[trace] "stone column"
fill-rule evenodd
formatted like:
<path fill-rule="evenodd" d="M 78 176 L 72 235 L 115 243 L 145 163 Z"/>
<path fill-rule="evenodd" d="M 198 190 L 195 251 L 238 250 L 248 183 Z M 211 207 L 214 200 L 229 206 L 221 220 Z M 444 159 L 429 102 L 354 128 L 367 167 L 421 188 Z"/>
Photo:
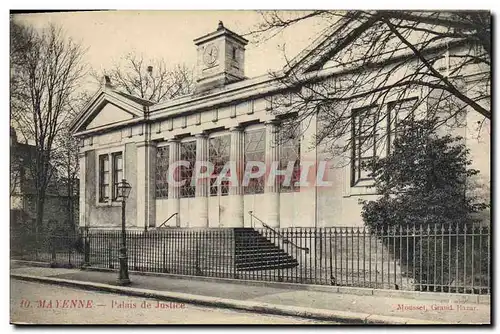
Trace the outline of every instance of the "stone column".
<path fill-rule="evenodd" d="M 266 223 L 272 227 L 280 227 L 279 214 L 279 185 L 278 178 L 276 177 L 268 183 L 269 173 L 272 163 L 276 163 L 279 161 L 278 132 L 278 127 L 276 121 L 269 121 L 265 123 L 266 127 L 266 151 L 265 156 L 266 174 L 264 191 L 267 208 Z"/>
<path fill-rule="evenodd" d="M 195 225 L 198 227 L 209 227 L 208 214 L 208 178 L 204 178 L 196 181 L 196 186 L 195 195 L 197 211 L 198 223 Z M 208 139 L 207 135 L 202 133 L 196 135 L 196 163 L 204 163 L 208 161 Z M 201 171 L 204 172 L 204 167 Z"/>
<path fill-rule="evenodd" d="M 86 225 L 87 208 L 88 206 L 86 199 L 86 176 L 87 172 L 86 163 L 86 152 L 80 152 L 78 156 L 79 156 L 79 166 L 80 170 L 79 179 L 80 184 L 79 189 L 79 226 L 82 227 Z"/>
<path fill-rule="evenodd" d="M 238 180 L 237 184 L 231 184 L 229 191 L 229 212 L 230 210 L 229 221 L 223 225 L 229 227 L 244 227 L 244 205 L 242 181 L 244 170 L 244 133 L 242 128 L 238 127 L 230 128 L 231 137 L 230 158 L 231 163 L 236 169 L 235 171 L 231 170 L 231 176 L 235 173 Z"/>
<path fill-rule="evenodd" d="M 137 144 L 137 193 L 137 227 L 143 227 L 146 229 L 150 227 L 154 227 L 156 223 L 155 180 L 156 147 L 156 142 L 141 142 Z"/>
<path fill-rule="evenodd" d="M 170 221 L 175 222 L 175 227 L 180 227 L 180 187 L 175 186 L 170 182 L 168 184 L 168 199 L 169 215 L 176 213 L 178 214 Z M 172 165 L 180 159 L 180 142 L 176 139 L 168 139 L 169 149 L 169 170 Z M 179 179 L 179 167 L 174 172 L 173 176 L 176 181 L 180 180 Z M 166 223 L 171 226 L 174 225 L 170 223 Z"/>

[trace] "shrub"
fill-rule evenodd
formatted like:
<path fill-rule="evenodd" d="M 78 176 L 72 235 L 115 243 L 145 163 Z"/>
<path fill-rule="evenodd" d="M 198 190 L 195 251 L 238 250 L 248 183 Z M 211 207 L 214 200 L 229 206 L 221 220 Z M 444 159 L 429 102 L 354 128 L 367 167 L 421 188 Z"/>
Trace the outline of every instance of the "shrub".
<path fill-rule="evenodd" d="M 362 166 L 368 170 L 375 181 L 374 185 L 381 196 L 376 201 L 363 201 L 362 218 L 371 231 L 379 235 L 402 226 L 406 238 L 412 239 L 410 244 L 401 237 L 399 243 L 405 255 L 408 251 L 409 263 L 403 263 L 416 279 L 420 290 L 434 290 L 435 286 L 455 284 L 458 270 L 462 270 L 461 279 L 462 285 L 467 283 L 467 265 L 472 266 L 473 259 L 472 254 L 476 254 L 478 245 L 473 248 L 464 231 L 480 228 L 472 215 L 488 207 L 466 190 L 470 185 L 469 178 L 480 172 L 469 168 L 471 162 L 468 158 L 469 152 L 460 137 L 454 137 L 450 135 L 438 136 L 435 130 L 437 126 L 437 118 L 411 122 L 402 122 L 398 137 L 394 141 L 391 153 L 382 158 L 375 158 Z M 387 248 L 394 249 L 396 245 L 392 244 Z"/>

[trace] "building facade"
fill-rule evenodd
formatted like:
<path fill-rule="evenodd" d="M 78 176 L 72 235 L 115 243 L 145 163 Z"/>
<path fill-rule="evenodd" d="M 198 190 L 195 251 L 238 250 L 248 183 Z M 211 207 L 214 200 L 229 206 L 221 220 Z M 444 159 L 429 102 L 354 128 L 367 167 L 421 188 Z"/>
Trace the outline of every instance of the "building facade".
<path fill-rule="evenodd" d="M 359 167 L 364 153 L 349 152 L 349 158 L 333 155 L 327 147 L 314 144 L 322 126 L 321 115 L 311 115 L 302 119 L 295 133 L 283 133 L 281 123 L 288 117 L 300 116 L 287 111 L 297 98 L 283 82 L 282 78 L 293 77 L 305 83 L 297 88 L 306 94 L 308 79 L 331 81 L 334 90 L 339 79 L 350 75 L 344 68 L 330 64 L 324 57 L 336 47 L 331 41 L 339 38 L 340 31 L 317 41 L 275 75 L 247 78 L 244 73 L 246 40 L 220 23 L 217 30 L 193 41 L 198 53 L 196 91 L 188 96 L 157 104 L 117 91 L 108 83 L 100 89 L 72 124 L 72 131 L 81 141 L 79 226 L 114 227 L 121 223 L 121 211 L 116 186 L 121 179 L 126 179 L 133 187 L 126 206 L 127 223 L 130 228 L 148 229 L 159 226 L 172 216 L 166 225 L 191 228 L 224 227 L 249 227 L 256 222 L 249 212 L 272 227 L 362 226 L 360 201 L 374 199 L 377 195 L 365 173 Z M 462 135 L 471 151 L 474 167 L 481 171 L 481 184 L 490 184 L 489 135 L 489 123 L 476 132 L 477 124 L 482 120 L 476 112 L 465 112 L 461 124 L 453 130 Z M 278 177 L 269 181 L 268 173 L 252 178 L 246 185 L 216 181 L 227 163 L 233 163 L 233 170 L 241 177 L 254 171 L 250 161 L 263 163 L 268 170 L 273 163 L 281 170 L 288 168 L 292 171 L 290 184 L 283 184 Z M 387 103 L 386 109 L 403 112 L 412 101 L 422 99 L 422 91 Z M 209 178 L 194 181 L 199 161 L 208 161 L 215 167 Z M 172 176 L 186 183 L 179 187 L 169 182 L 168 170 L 179 161 L 188 161 L 187 165 L 174 169 Z M 361 100 L 355 110 L 368 108 L 368 101 Z M 473 72 L 465 81 L 476 81 Z M 343 27 L 346 34 L 357 27 Z M 357 134 L 354 128 L 351 139 L 356 139 Z M 383 131 L 392 131 L 390 123 Z M 371 152 L 370 156 L 377 155 L 381 152 Z"/>
<path fill-rule="evenodd" d="M 11 231 L 18 234 L 25 233 L 35 233 L 36 229 L 36 198 L 37 194 L 36 190 L 35 181 L 33 177 L 34 172 L 34 168 L 33 164 L 37 155 L 36 146 L 18 141 L 17 135 L 15 129 L 11 126 L 10 131 L 10 199 Z M 74 193 L 68 192 L 68 180 L 54 173 L 53 179 L 49 182 L 46 193 L 44 209 L 44 217 L 42 223 L 38 228 L 40 232 L 46 231 L 75 232 L 78 219 L 78 179 L 74 180 Z"/>

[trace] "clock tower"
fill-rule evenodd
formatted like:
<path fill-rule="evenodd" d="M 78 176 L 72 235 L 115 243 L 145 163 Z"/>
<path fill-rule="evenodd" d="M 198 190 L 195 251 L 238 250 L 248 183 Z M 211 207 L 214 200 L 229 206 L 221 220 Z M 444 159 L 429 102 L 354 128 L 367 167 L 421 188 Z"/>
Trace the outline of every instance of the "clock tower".
<path fill-rule="evenodd" d="M 216 31 L 201 37 L 194 40 L 194 42 L 197 47 L 197 86 L 196 91 L 202 91 L 218 87 L 244 79 L 244 57 L 245 47 L 249 41 L 224 27 L 222 21 L 219 21 L 218 27 Z"/>

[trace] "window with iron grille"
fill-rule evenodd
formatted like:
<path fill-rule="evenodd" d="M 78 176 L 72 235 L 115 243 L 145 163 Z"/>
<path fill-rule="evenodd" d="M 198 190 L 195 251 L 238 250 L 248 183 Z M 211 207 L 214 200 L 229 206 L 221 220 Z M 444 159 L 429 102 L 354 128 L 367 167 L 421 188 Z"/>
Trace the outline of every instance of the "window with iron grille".
<path fill-rule="evenodd" d="M 99 202 L 103 203 L 108 202 L 110 195 L 110 173 L 109 154 L 99 155 Z"/>
<path fill-rule="evenodd" d="M 112 165 L 113 169 L 113 198 L 112 196 L 113 201 L 117 200 L 118 198 L 118 186 L 121 181 L 122 181 L 123 177 L 123 160 L 122 153 L 120 152 L 119 152 L 111 154 L 113 163 Z"/>
<path fill-rule="evenodd" d="M 211 176 L 210 183 L 210 196 L 225 196 L 229 194 L 229 180 L 224 180 L 217 184 L 217 179 L 223 168 L 230 158 L 230 135 L 225 135 L 212 138 L 210 138 L 209 143 L 209 159 L 210 163 L 214 165 L 214 170 Z"/>
<path fill-rule="evenodd" d="M 192 141 L 188 142 L 181 143 L 180 148 L 180 157 L 181 161 L 186 161 L 189 163 L 189 167 L 183 166 L 179 167 L 180 173 L 180 177 L 179 181 L 181 182 L 185 181 L 180 189 L 180 198 L 195 197 L 195 185 L 191 185 L 192 178 L 196 160 L 196 141 Z"/>
<path fill-rule="evenodd" d="M 258 129 L 245 132 L 245 167 L 248 161 L 259 161 L 265 164 L 265 146 L 266 136 L 265 129 Z M 253 178 L 249 179 L 248 185 L 244 189 L 244 194 L 255 194 L 264 192 L 264 175 L 258 178 Z M 255 169 L 251 172 L 256 172 L 258 167 L 252 167 Z"/>
<path fill-rule="evenodd" d="M 351 186 L 355 186 L 362 181 L 371 180 L 369 176 L 370 172 L 363 168 L 363 163 L 367 162 L 375 157 L 377 152 L 377 132 L 376 130 L 378 121 L 377 120 L 377 106 L 370 106 L 354 110 L 352 114 L 352 144 L 351 181 Z"/>
<path fill-rule="evenodd" d="M 169 157 L 169 145 L 163 146 L 157 148 L 156 156 L 156 160 L 155 191 L 156 198 L 168 198 L 168 179 Z"/>
<path fill-rule="evenodd" d="M 295 129 L 294 133 L 281 133 L 280 148 L 280 153 L 279 170 L 286 170 L 290 162 L 293 162 L 293 172 L 290 181 L 288 185 L 284 185 L 283 182 L 286 176 L 278 176 L 279 180 L 280 192 L 289 192 L 300 191 L 300 186 L 294 184 L 300 181 L 300 139 L 299 130 Z"/>

